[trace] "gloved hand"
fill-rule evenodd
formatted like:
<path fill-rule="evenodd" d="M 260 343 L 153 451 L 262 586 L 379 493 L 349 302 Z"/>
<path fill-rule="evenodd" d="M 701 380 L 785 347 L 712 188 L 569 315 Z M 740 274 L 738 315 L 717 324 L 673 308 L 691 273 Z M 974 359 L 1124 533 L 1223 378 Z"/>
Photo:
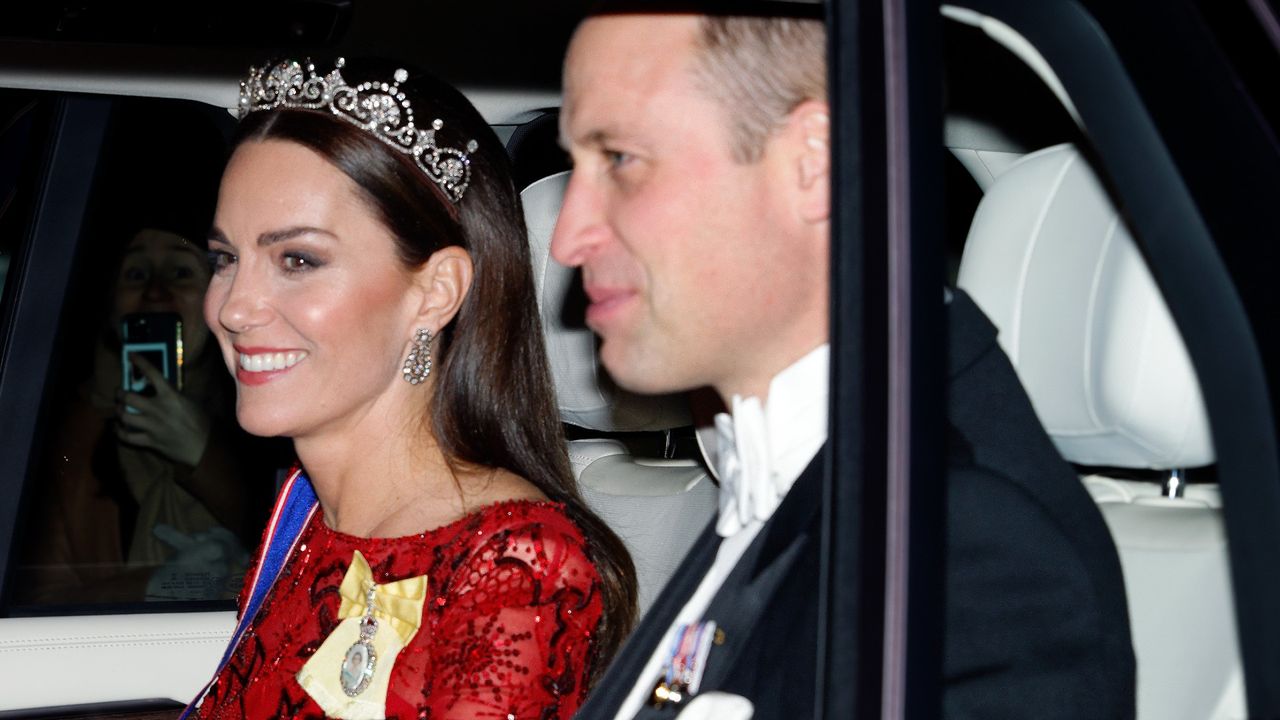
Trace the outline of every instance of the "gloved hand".
<path fill-rule="evenodd" d="M 229 589 L 229 581 L 242 576 L 248 559 L 247 553 L 235 535 L 223 527 L 216 527 L 209 530 L 188 535 L 167 524 L 158 524 L 152 531 L 157 538 L 174 548 L 175 552 L 163 565 L 154 572 L 147 585 L 146 601 L 179 600 L 207 600 L 234 596 L 235 589 Z"/>

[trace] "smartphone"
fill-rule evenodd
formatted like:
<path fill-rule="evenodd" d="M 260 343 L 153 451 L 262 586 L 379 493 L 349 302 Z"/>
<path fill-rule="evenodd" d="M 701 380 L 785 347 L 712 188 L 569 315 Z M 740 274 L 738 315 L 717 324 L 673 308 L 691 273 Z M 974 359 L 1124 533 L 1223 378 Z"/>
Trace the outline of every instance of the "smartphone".
<path fill-rule="evenodd" d="M 158 313 L 136 313 L 123 316 L 121 321 L 122 353 L 121 360 L 123 389 L 128 392 L 145 392 L 149 385 L 148 378 L 132 363 L 131 358 L 136 355 L 141 356 L 161 372 L 169 383 L 180 390 L 182 385 L 183 352 L 181 316 L 175 312 Z"/>

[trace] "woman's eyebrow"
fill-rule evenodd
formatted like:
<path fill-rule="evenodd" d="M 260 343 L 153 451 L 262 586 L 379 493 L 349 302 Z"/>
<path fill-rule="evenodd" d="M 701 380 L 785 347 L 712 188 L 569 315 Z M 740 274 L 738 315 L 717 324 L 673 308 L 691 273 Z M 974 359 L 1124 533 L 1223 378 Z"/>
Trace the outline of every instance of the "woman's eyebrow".
<path fill-rule="evenodd" d="M 288 228 L 262 233 L 257 240 L 257 246 L 266 247 L 279 242 L 303 235 L 314 234 L 324 235 L 336 239 L 336 234 L 324 229 L 310 226 L 295 226 Z M 231 244 L 224 233 L 216 227 L 209 230 L 207 241 Z"/>
<path fill-rule="evenodd" d="M 257 240 L 257 245 L 261 247 L 266 247 L 279 242 L 303 235 L 315 234 L 324 235 L 336 239 L 338 237 L 333 233 L 324 229 L 309 226 L 296 226 L 288 228 L 267 232 L 260 235 Z"/>

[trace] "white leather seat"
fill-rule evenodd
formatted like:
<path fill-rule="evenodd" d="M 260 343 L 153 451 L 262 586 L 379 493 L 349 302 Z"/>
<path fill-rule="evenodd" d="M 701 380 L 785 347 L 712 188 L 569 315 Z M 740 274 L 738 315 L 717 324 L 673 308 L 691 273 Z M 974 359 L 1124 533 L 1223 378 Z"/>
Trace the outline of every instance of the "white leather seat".
<path fill-rule="evenodd" d="M 1065 459 L 1081 466 L 1168 470 L 1212 465 L 1213 447 L 1199 386 L 1177 328 L 1124 222 L 1086 160 L 1070 145 L 1058 145 L 1030 154 L 994 178 L 976 212 L 961 263 L 958 282 L 1000 329 L 999 341 L 1017 369 L 1039 417 Z M 1083 477 L 1113 533 L 1124 569 L 1137 663 L 1139 720 L 1197 720 L 1244 717 L 1245 711 L 1225 541 L 1217 486 L 1190 486 L 1181 497 L 1164 497 L 1160 483 L 1122 480 L 1097 474 Z"/>
<path fill-rule="evenodd" d="M 646 611 L 717 509 L 717 489 L 701 465 L 694 461 L 636 457 L 617 439 L 571 440 L 568 454 L 585 499 L 626 543 L 637 569 L 640 613 Z M 564 304 L 576 281 L 575 274 L 549 258 L 549 243 L 568 182 L 568 171 L 533 182 L 522 193 L 540 309 L 562 419 L 568 424 L 603 433 L 658 432 L 691 425 L 686 396 L 638 396 L 615 387 L 599 363 L 595 339 L 588 329 L 565 324 Z"/>

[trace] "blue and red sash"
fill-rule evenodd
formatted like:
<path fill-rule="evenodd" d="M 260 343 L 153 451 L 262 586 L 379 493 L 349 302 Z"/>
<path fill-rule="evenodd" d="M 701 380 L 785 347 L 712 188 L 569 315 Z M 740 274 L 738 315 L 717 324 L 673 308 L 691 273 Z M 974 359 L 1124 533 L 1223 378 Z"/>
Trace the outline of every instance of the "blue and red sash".
<path fill-rule="evenodd" d="M 250 591 L 232 637 L 212 679 L 180 715 L 180 720 L 185 720 L 195 708 L 199 706 L 232 656 L 235 650 L 294 551 L 299 539 L 318 507 L 317 497 L 309 481 L 300 468 L 296 468 L 288 477 L 280 492 L 265 532 L 256 569 L 251 577 L 246 578 Z"/>

